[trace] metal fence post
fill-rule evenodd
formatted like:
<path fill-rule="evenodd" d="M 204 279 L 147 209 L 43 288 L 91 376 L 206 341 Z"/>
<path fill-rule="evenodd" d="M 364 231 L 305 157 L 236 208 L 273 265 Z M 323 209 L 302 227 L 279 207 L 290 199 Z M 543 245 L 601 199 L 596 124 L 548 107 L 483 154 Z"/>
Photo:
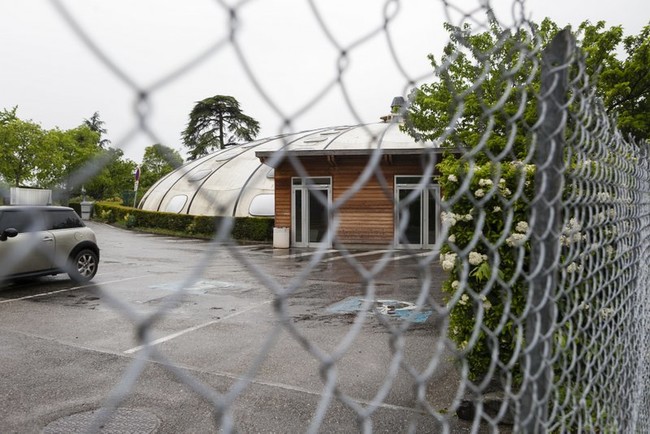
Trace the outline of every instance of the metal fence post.
<path fill-rule="evenodd" d="M 535 198 L 531 206 L 531 259 L 530 263 L 531 277 L 531 297 L 526 323 L 526 349 L 524 353 L 524 390 L 520 417 L 522 432 L 541 433 L 546 431 L 550 385 L 553 373 L 550 363 L 553 343 L 553 323 L 556 315 L 553 297 L 557 283 L 560 247 L 559 240 L 562 223 L 561 208 L 563 184 L 563 157 L 565 142 L 564 137 L 567 115 L 568 72 L 575 42 L 569 30 L 565 29 L 558 34 L 545 49 L 542 55 L 541 88 L 538 104 L 538 112 L 541 119 L 535 156 L 536 171 L 535 178 Z"/>

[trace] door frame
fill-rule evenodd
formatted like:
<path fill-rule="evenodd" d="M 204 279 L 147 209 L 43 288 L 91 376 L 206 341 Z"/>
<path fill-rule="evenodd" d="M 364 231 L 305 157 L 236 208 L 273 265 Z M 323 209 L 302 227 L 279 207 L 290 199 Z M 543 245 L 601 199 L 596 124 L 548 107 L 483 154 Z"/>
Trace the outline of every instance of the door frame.
<path fill-rule="evenodd" d="M 310 213 L 310 202 L 314 193 L 323 192 L 327 195 L 327 203 L 326 216 L 327 214 L 326 228 L 331 228 L 331 220 L 328 212 L 332 204 L 332 176 L 315 176 L 306 178 L 296 177 L 291 177 L 291 245 L 298 247 L 331 247 L 331 243 L 316 241 L 310 241 L 310 230 L 311 226 Z M 300 196 L 300 209 L 298 214 L 296 208 L 296 196 L 297 192 Z M 322 239 L 326 239 L 325 234 Z"/>
<path fill-rule="evenodd" d="M 399 248 L 426 249 L 433 247 L 435 244 L 440 232 L 440 186 L 435 182 L 435 178 L 431 177 L 430 182 L 425 185 L 422 182 L 422 177 L 417 175 L 394 175 L 394 245 Z M 419 197 L 411 199 L 420 201 L 419 219 L 420 221 L 420 243 L 401 243 L 398 230 L 401 221 L 400 204 L 400 191 L 419 191 Z M 431 201 L 434 201 L 433 206 L 434 217 L 430 215 Z M 431 225 L 434 225 L 433 240 L 430 239 Z"/>

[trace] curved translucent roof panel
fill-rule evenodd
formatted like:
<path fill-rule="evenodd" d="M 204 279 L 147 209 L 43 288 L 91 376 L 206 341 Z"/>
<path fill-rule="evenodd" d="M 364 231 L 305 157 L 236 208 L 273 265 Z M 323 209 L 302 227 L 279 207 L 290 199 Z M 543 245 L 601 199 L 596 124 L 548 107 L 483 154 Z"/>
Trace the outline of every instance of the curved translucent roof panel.
<path fill-rule="evenodd" d="M 162 178 L 148 190 L 140 202 L 139 207 L 145 210 L 173 212 L 195 215 L 213 215 L 243 217 L 251 216 L 251 211 L 260 216 L 260 197 L 274 194 L 273 166 L 288 152 L 305 153 L 332 153 L 365 152 L 380 148 L 384 150 L 422 150 L 434 146 L 430 143 L 420 143 L 401 131 L 396 123 L 378 123 L 365 125 L 327 128 L 273 137 L 223 149 L 186 164 Z M 265 155 L 265 164 L 258 158 L 259 154 Z"/>

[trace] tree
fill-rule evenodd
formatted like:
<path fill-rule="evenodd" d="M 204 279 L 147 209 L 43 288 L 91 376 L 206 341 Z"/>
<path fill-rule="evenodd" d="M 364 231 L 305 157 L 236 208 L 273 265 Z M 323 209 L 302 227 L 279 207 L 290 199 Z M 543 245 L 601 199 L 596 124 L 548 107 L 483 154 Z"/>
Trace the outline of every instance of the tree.
<path fill-rule="evenodd" d="M 14 106 L 11 110 L 3 109 L 0 113 L 0 125 L 5 124 L 10 121 L 17 120 L 18 118 L 16 112 L 17 114 L 17 106 Z"/>
<path fill-rule="evenodd" d="M 440 80 L 423 85 L 413 91 L 410 98 L 412 103 L 407 115 L 407 129 L 416 138 L 434 140 L 445 136 L 449 123 L 463 110 L 454 133 L 448 138 L 457 145 L 470 146 L 476 143 L 485 129 L 487 118 L 483 116 L 485 107 L 493 107 L 507 92 L 511 92 L 504 104 L 504 109 L 495 112 L 496 131 L 508 124 L 507 119 L 519 108 L 522 95 L 529 94 L 539 88 L 539 72 L 534 62 L 528 61 L 518 64 L 523 49 L 530 53 L 536 49 L 530 41 L 530 34 L 524 30 L 510 31 L 493 22 L 489 31 L 475 34 L 469 26 L 461 28 L 446 24 L 451 41 L 445 48 L 440 61 L 430 54 L 429 58 L 433 67 L 440 72 Z M 645 27 L 638 36 L 623 37 L 623 30 L 619 25 L 607 29 L 603 21 L 594 25 L 585 20 L 579 27 L 575 35 L 586 56 L 586 74 L 595 79 L 597 92 L 602 98 L 607 111 L 618 118 L 619 129 L 641 140 L 650 138 L 650 26 Z M 545 46 L 561 29 L 548 18 L 539 25 L 531 24 L 538 46 Z M 524 119 L 533 123 L 536 115 L 535 102 L 528 98 Z M 624 60 L 617 59 L 617 49 L 622 42 L 628 57 Z M 479 82 L 476 92 L 467 91 Z M 462 103 L 457 97 L 468 92 Z"/>
<path fill-rule="evenodd" d="M 89 128 L 93 131 L 99 134 L 100 139 L 98 143 L 101 148 L 104 149 L 110 145 L 110 140 L 101 138 L 107 131 L 104 127 L 104 121 L 101 120 L 98 112 L 94 112 L 90 119 L 84 119 L 83 124 Z"/>
<path fill-rule="evenodd" d="M 97 113 L 77 127 L 69 130 L 54 129 L 44 130 L 36 123 L 19 119 L 16 106 L 12 110 L 3 109 L 0 113 L 0 180 L 10 185 L 58 189 L 63 189 L 66 196 L 79 193 L 83 184 L 91 196 L 98 199 L 117 196 L 124 190 L 131 189 L 133 180 L 132 174 L 136 164 L 129 160 L 123 160 L 123 151 L 111 148 L 102 149 L 109 142 L 100 140 L 101 134 L 105 131 Z"/>
<path fill-rule="evenodd" d="M 183 164 L 183 160 L 180 154 L 175 150 L 161 144 L 156 144 L 145 148 L 141 169 L 140 187 L 144 192 L 156 182 L 164 176 L 179 167 Z"/>
<path fill-rule="evenodd" d="M 451 37 L 440 58 L 429 57 L 439 79 L 414 90 L 410 96 L 411 104 L 405 116 L 405 130 L 418 139 L 440 141 L 444 147 L 468 150 L 462 157 L 446 154 L 438 165 L 440 187 L 446 211 L 441 217 L 448 236 L 440 251 L 442 268 L 451 273 L 442 286 L 450 302 L 449 335 L 465 353 L 471 381 L 483 381 L 486 375 L 499 376 L 494 370 L 495 350 L 503 367 L 522 354 L 518 337 L 526 336 L 521 324 L 511 319 L 525 316 L 529 286 L 524 275 L 529 266 L 530 246 L 527 237 L 531 198 L 535 197 L 535 165 L 530 164 L 533 132 L 539 118 L 536 95 L 540 94 L 540 52 L 561 29 L 548 18 L 539 25 L 531 24 L 530 29 L 504 29 L 496 22 L 491 22 L 488 32 L 476 33 L 469 26 L 459 27 L 445 25 Z M 621 27 L 606 28 L 604 24 L 584 22 L 577 30 L 576 39 L 586 55 L 586 71 L 578 71 L 576 65 L 569 71 L 572 80 L 595 80 L 597 95 L 601 97 L 608 112 L 618 117 L 618 128 L 640 139 L 648 139 L 648 95 L 650 88 L 648 57 L 648 26 L 636 37 L 624 38 Z M 629 58 L 619 61 L 616 50 L 622 40 Z M 567 131 L 580 127 L 577 123 L 576 118 L 568 116 Z M 576 96 L 568 110 L 576 113 L 581 102 Z M 558 311 L 562 312 L 567 300 L 557 300 Z M 592 206 L 596 214 L 603 209 L 596 201 Z M 515 378 L 520 374 L 516 365 L 512 370 Z M 483 315 L 478 328 L 477 311 Z M 580 257 L 588 264 L 590 255 Z M 573 170 L 570 161 L 566 171 Z"/>
<path fill-rule="evenodd" d="M 98 174 L 92 177 L 85 185 L 86 192 L 91 197 L 97 199 L 107 199 L 121 196 L 121 192 L 133 190 L 133 173 L 137 164 L 129 159 L 123 159 L 123 150 L 109 147 L 108 149 L 103 150 L 99 160 L 103 162 L 103 167 Z"/>
<path fill-rule="evenodd" d="M 182 135 L 184 145 L 190 149 L 189 160 L 194 160 L 199 157 L 208 154 L 211 150 L 224 148 L 229 142 L 238 139 L 248 141 L 253 140 L 259 131 L 259 123 L 253 118 L 244 114 L 240 108 L 239 103 L 235 98 L 230 96 L 216 95 L 196 103 L 189 116 L 189 121 Z M 226 142 L 226 135 L 230 135 Z"/>
<path fill-rule="evenodd" d="M 0 175 L 10 184 L 17 187 L 25 185 L 32 185 L 36 180 L 36 175 L 42 168 L 43 162 L 47 161 L 47 157 L 51 154 L 47 146 L 44 146 L 43 139 L 45 134 L 40 125 L 28 121 L 24 121 L 14 117 L 14 118 L 0 123 Z"/>
<path fill-rule="evenodd" d="M 593 26 L 585 26 L 585 37 L 583 45 L 587 51 L 591 46 L 590 38 L 593 32 L 596 38 L 605 36 L 609 36 L 611 40 L 607 61 L 603 63 L 599 79 L 597 83 L 608 112 L 618 117 L 618 127 L 623 133 L 630 134 L 636 138 L 642 140 L 650 139 L 650 24 L 644 27 L 639 35 L 623 36 L 622 28 L 616 27 L 604 32 L 604 22 L 600 22 Z M 613 55 L 615 49 L 621 42 L 627 55 L 623 61 Z"/>
<path fill-rule="evenodd" d="M 57 187 L 63 189 L 67 195 L 77 193 L 85 182 L 101 170 L 94 163 L 101 155 L 102 150 L 99 144 L 99 134 L 84 124 L 69 130 L 61 130 L 56 128 L 47 132 L 44 141 L 50 149 L 54 149 L 50 158 L 51 166 L 48 171 L 39 174 L 39 180 L 41 185 L 49 187 Z"/>

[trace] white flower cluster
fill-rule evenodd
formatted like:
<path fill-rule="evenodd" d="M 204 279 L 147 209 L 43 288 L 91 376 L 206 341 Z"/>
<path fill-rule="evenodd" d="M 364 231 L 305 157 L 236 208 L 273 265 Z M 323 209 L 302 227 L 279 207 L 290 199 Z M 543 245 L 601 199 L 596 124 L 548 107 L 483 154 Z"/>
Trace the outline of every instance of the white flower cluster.
<path fill-rule="evenodd" d="M 527 221 L 520 221 L 516 224 L 515 229 L 516 233 L 511 234 L 506 240 L 506 244 L 511 247 L 517 247 L 522 245 L 526 242 L 528 238 L 527 234 L 529 227 Z"/>
<path fill-rule="evenodd" d="M 572 243 L 579 242 L 587 237 L 581 234 L 582 226 L 580 222 L 575 218 L 571 218 L 568 223 L 564 225 L 562 232 L 560 236 L 560 242 L 562 246 L 568 246 Z"/>
<path fill-rule="evenodd" d="M 614 309 L 610 308 L 602 308 L 599 313 L 600 317 L 602 320 L 606 320 L 614 314 Z"/>
<path fill-rule="evenodd" d="M 596 200 L 599 202 L 607 202 L 611 200 L 611 196 L 609 193 L 605 192 L 598 192 L 596 196 Z"/>
<path fill-rule="evenodd" d="M 482 178 L 477 182 L 480 188 L 475 191 L 474 194 L 475 197 L 480 198 L 484 197 L 488 191 L 492 189 L 494 185 L 494 180 L 487 178 Z M 511 195 L 512 193 L 510 189 L 506 187 L 506 181 L 504 178 L 500 178 L 498 182 L 499 191 L 501 195 L 506 197 Z"/>
<path fill-rule="evenodd" d="M 584 268 L 583 265 L 578 264 L 574 262 L 571 262 L 567 267 L 566 271 L 569 273 L 574 273 L 577 271 L 582 272 L 583 268 Z"/>
<path fill-rule="evenodd" d="M 506 244 L 511 247 L 518 247 L 523 245 L 527 240 L 527 236 L 524 234 L 518 233 L 514 233 L 509 236 L 506 240 Z"/>
<path fill-rule="evenodd" d="M 444 212 L 444 210 L 441 214 L 441 218 L 443 225 L 454 226 L 459 221 L 463 221 L 467 222 L 473 220 L 473 216 L 471 214 L 467 214 L 463 215 L 459 214 Z"/>
<path fill-rule="evenodd" d="M 519 221 L 516 226 L 515 229 L 517 232 L 523 233 L 527 233 L 528 229 L 528 223 L 525 221 Z"/>
<path fill-rule="evenodd" d="M 485 295 L 482 295 L 480 296 L 483 306 L 484 309 L 487 310 L 491 309 L 492 305 Z"/>
<path fill-rule="evenodd" d="M 448 175 L 448 181 L 453 182 L 458 182 L 458 179 L 456 175 L 452 174 Z"/>
<path fill-rule="evenodd" d="M 521 161 L 515 161 L 514 160 L 513 165 L 519 169 L 524 171 L 529 174 L 535 173 L 536 167 L 534 164 L 525 164 Z"/>
<path fill-rule="evenodd" d="M 617 214 L 615 209 L 613 208 L 612 208 L 607 211 L 603 211 L 599 213 L 595 216 L 595 221 L 597 224 L 601 224 L 606 222 L 609 216 L 610 220 L 611 219 L 615 218 Z"/>
<path fill-rule="evenodd" d="M 457 258 L 457 254 L 455 253 L 444 253 L 440 255 L 440 262 L 444 271 L 450 271 L 454 268 Z"/>
<path fill-rule="evenodd" d="M 485 295 L 481 295 L 480 298 L 482 305 L 485 310 L 488 310 L 492 308 L 492 305 Z M 459 301 L 459 304 L 465 306 L 469 304 L 470 298 L 465 292 L 461 297 Z"/>
<path fill-rule="evenodd" d="M 478 253 L 478 252 L 473 251 L 469 253 L 469 258 L 468 260 L 470 264 L 475 266 L 480 264 L 488 259 L 487 255 Z"/>

